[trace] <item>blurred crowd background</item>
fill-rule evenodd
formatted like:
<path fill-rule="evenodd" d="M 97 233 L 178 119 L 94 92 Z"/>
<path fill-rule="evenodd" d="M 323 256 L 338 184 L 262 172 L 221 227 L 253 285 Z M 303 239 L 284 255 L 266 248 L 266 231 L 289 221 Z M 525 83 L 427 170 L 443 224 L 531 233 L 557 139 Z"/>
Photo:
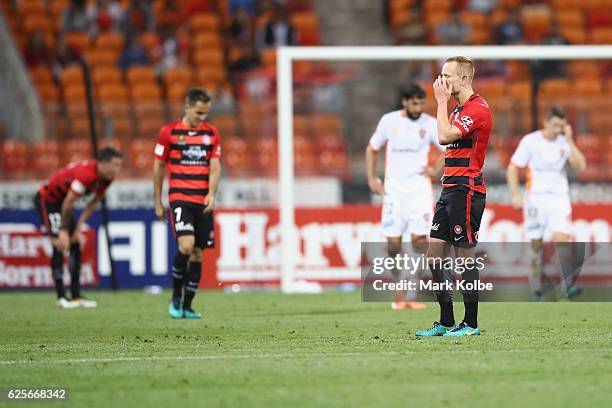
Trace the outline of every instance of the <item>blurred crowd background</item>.
<path fill-rule="evenodd" d="M 612 44 L 612 0 L 557 0 L 553 1 L 489 0 L 284 0 L 0 0 L 3 21 L 2 56 L 8 63 L 3 67 L 0 124 L 0 180 L 43 179 L 62 164 L 91 156 L 90 133 L 83 76 L 79 61 L 84 56 L 91 67 L 98 133 L 104 145 L 112 145 L 123 151 L 128 159 L 122 178 L 150 177 L 154 146 L 160 126 L 182 114 L 184 92 L 191 86 L 205 86 L 215 97 L 211 121 L 221 131 L 224 153 L 224 174 L 229 177 L 276 177 L 277 171 L 276 76 L 276 47 L 286 45 L 427 45 Z M 363 152 L 381 114 L 397 108 L 400 87 L 416 80 L 428 91 L 427 111 L 435 115 L 430 83 L 439 71 L 440 62 L 349 62 L 303 61 L 294 63 L 296 175 L 301 176 L 334 176 L 348 186 L 365 185 Z M 568 61 L 477 61 L 476 90 L 488 100 L 495 114 L 495 127 L 485 172 L 491 183 L 501 182 L 505 166 L 520 137 L 532 130 L 534 106 L 540 114 L 551 105 L 565 106 L 576 132 L 577 143 L 586 155 L 590 168 L 576 180 L 580 182 L 610 182 L 612 157 L 611 141 L 612 117 L 607 109 L 612 92 L 612 63 L 600 60 Z M 34 135 L 37 120 L 42 131 Z"/>

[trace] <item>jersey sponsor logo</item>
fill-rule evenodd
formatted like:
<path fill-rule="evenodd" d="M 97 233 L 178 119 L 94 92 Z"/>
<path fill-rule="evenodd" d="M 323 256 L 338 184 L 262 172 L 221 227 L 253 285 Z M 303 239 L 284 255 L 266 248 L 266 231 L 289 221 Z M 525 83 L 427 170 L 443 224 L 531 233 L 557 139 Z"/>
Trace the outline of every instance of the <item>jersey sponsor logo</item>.
<path fill-rule="evenodd" d="M 203 151 L 199 146 L 191 146 L 187 149 L 182 151 L 183 156 L 183 160 L 184 159 L 195 161 L 201 160 L 201 159 L 206 157 L 207 153 L 204 149 Z"/>
<path fill-rule="evenodd" d="M 453 229 L 454 233 L 458 235 L 462 233 L 462 227 L 459 225 L 455 225 Z"/>
<path fill-rule="evenodd" d="M 468 126 L 472 126 L 473 125 L 473 121 L 472 118 L 466 115 L 462 116 L 461 116 L 460 120 L 465 124 Z"/>
<path fill-rule="evenodd" d="M 161 156 L 164 154 L 164 146 L 158 143 L 159 144 L 156 144 L 154 152 L 156 155 Z"/>
<path fill-rule="evenodd" d="M 192 224 L 188 223 L 186 225 L 183 221 L 179 221 L 181 222 L 175 223 L 175 229 L 177 232 L 182 231 L 194 231 L 194 228 Z"/>
<path fill-rule="evenodd" d="M 473 124 L 473 120 L 468 116 L 462 116 L 459 118 L 457 117 L 454 122 L 463 127 L 466 132 L 469 132 L 470 128 Z"/>

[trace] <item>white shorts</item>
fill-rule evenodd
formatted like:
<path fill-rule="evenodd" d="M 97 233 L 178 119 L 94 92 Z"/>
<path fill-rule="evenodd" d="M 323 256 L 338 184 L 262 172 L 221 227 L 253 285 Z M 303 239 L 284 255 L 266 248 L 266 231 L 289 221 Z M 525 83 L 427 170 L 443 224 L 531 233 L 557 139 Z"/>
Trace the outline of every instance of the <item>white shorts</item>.
<path fill-rule="evenodd" d="M 571 202 L 569 196 L 566 194 L 561 195 L 557 194 L 526 194 L 525 196 L 523 212 L 527 237 L 529 240 L 540 239 L 549 239 L 555 233 L 572 234 Z"/>
<path fill-rule="evenodd" d="M 383 199 L 383 203 L 381 221 L 382 232 L 385 237 L 401 237 L 408 233 L 415 235 L 429 235 L 433 213 L 433 195 L 431 184 L 428 180 L 421 187 L 408 194 L 386 193 Z"/>

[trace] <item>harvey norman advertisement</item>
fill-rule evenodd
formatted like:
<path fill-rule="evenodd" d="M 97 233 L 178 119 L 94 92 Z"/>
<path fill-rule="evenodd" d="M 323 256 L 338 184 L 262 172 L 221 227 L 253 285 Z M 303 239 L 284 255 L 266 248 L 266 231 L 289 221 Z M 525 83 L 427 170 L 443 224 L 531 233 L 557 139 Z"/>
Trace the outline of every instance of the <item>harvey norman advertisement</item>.
<path fill-rule="evenodd" d="M 384 241 L 379 228 L 380 207 L 369 205 L 344 205 L 346 206 L 297 208 L 296 213 L 296 227 L 298 252 L 296 278 L 327 283 L 360 282 L 362 265 L 366 264 L 361 248 L 363 242 Z M 201 286 L 213 288 L 234 283 L 278 283 L 279 277 L 280 232 L 278 224 L 278 210 L 269 208 L 252 208 L 232 209 L 225 207 L 216 211 L 216 248 L 206 251 Z M 169 286 L 171 282 L 169 270 L 177 246 L 167 223 L 156 221 L 152 207 L 135 209 L 116 208 L 109 211 L 113 253 L 117 268 L 119 285 L 125 288 L 137 288 L 147 285 Z M 25 200 L 21 209 L 0 208 L 0 288 L 12 288 L 50 286 L 49 279 L 43 277 L 49 249 L 48 244 L 35 230 L 39 223 L 38 216 Z M 578 204 L 573 208 L 573 233 L 578 242 L 609 242 L 612 219 L 612 204 Z M 480 242 L 516 242 L 524 240 L 520 213 L 505 205 L 490 204 L 485 211 L 480 232 Z M 83 279 L 95 283 L 98 275 L 100 287 L 110 287 L 110 270 L 103 231 L 100 227 L 99 213 L 90 220 L 89 244 L 83 256 L 91 262 L 91 268 L 83 271 Z M 512 264 L 513 268 L 504 268 L 499 278 L 527 281 L 529 258 L 524 252 L 501 251 L 497 256 L 506 263 Z M 583 271 L 583 278 L 612 279 L 612 271 L 596 266 Z M 31 266 L 33 257 L 22 257 L 23 251 L 36 254 L 36 267 Z"/>

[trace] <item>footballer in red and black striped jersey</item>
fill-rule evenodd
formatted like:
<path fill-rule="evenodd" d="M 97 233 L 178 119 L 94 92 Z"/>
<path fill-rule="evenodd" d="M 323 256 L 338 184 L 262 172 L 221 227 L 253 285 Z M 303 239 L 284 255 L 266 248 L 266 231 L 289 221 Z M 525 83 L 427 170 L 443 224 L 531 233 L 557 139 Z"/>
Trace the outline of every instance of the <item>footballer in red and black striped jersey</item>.
<path fill-rule="evenodd" d="M 34 199 L 34 203 L 44 225 L 46 232 L 51 238 L 53 249 L 51 264 L 58 300 L 58 305 L 63 308 L 67 308 L 81 306 L 94 307 L 95 303 L 81 298 L 79 281 L 80 273 L 81 243 L 81 231 L 85 223 L 93 213 L 110 185 L 121 169 L 123 159 L 121 153 L 112 148 L 108 147 L 100 150 L 96 160 L 88 160 L 72 163 L 60 170 L 41 186 Z M 69 268 L 71 275 L 71 289 L 73 301 L 69 301 L 65 295 L 63 280 L 63 265 L 64 251 L 70 250 Z M 75 204 L 80 196 L 94 194 L 76 222 L 72 216 Z"/>
<path fill-rule="evenodd" d="M 179 248 L 174 258 L 172 271 L 173 281 L 173 295 L 168 311 L 171 318 L 201 318 L 201 315 L 192 309 L 191 305 L 201 277 L 202 249 L 214 247 L 214 223 L 213 212 L 215 204 L 215 196 L 221 169 L 220 163 L 221 153 L 220 136 L 218 130 L 206 120 L 212 106 L 212 99 L 205 89 L 193 88 L 187 91 L 185 102 L 185 114 L 182 119 L 173 121 L 161 128 L 155 148 L 154 185 L 155 210 L 158 218 L 165 220 L 168 212 L 162 202 L 161 195 L 163 181 L 167 172 L 169 177 L 168 199 L 172 226 Z"/>

